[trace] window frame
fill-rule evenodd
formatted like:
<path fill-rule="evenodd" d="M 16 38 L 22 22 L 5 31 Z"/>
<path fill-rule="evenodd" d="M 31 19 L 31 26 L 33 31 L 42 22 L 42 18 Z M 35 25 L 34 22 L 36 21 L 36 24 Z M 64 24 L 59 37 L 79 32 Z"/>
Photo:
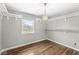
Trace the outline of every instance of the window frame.
<path fill-rule="evenodd" d="M 33 31 L 32 32 L 24 32 L 24 25 L 23 22 L 24 20 L 29 20 L 29 19 L 22 19 L 22 34 L 29 34 L 29 33 L 34 33 L 34 20 L 32 20 L 33 21 Z M 31 20 L 31 19 L 30 19 Z"/>

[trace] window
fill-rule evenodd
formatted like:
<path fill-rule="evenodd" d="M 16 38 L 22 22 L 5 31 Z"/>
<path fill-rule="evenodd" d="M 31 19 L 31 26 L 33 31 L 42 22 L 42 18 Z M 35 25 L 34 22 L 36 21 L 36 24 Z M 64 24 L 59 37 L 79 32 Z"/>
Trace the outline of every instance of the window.
<path fill-rule="evenodd" d="M 22 23 L 22 33 L 33 33 L 34 31 L 34 21 L 32 20 L 24 20 L 23 18 Z"/>

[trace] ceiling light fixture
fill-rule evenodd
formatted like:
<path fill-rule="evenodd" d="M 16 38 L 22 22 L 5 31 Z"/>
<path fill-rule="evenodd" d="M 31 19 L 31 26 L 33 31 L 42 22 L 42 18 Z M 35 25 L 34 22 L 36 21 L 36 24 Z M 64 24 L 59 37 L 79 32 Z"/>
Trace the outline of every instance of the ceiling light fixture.
<path fill-rule="evenodd" d="M 47 3 L 44 3 L 44 11 L 43 20 L 48 20 L 47 12 L 46 9 Z"/>

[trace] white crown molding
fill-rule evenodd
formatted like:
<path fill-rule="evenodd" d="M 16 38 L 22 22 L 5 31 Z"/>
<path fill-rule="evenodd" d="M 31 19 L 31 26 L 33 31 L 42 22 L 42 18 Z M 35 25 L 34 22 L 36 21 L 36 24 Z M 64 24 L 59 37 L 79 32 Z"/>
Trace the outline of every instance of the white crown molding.
<path fill-rule="evenodd" d="M 0 15 L 10 17 L 22 18 L 22 15 L 20 15 L 9 13 L 4 3 L 0 3 Z"/>
<path fill-rule="evenodd" d="M 49 21 L 62 19 L 63 18 L 64 19 L 76 16 L 79 16 L 79 11 L 72 13 L 61 16 L 55 17 L 53 19 L 53 17 L 48 20 Z"/>

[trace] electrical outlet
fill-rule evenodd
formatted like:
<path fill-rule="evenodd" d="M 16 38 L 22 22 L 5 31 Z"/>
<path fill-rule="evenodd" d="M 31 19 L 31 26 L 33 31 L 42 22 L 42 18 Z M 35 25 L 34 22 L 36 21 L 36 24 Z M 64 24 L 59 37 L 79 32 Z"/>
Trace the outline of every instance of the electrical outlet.
<path fill-rule="evenodd" d="M 75 47 L 77 44 L 78 43 L 74 43 Z"/>

